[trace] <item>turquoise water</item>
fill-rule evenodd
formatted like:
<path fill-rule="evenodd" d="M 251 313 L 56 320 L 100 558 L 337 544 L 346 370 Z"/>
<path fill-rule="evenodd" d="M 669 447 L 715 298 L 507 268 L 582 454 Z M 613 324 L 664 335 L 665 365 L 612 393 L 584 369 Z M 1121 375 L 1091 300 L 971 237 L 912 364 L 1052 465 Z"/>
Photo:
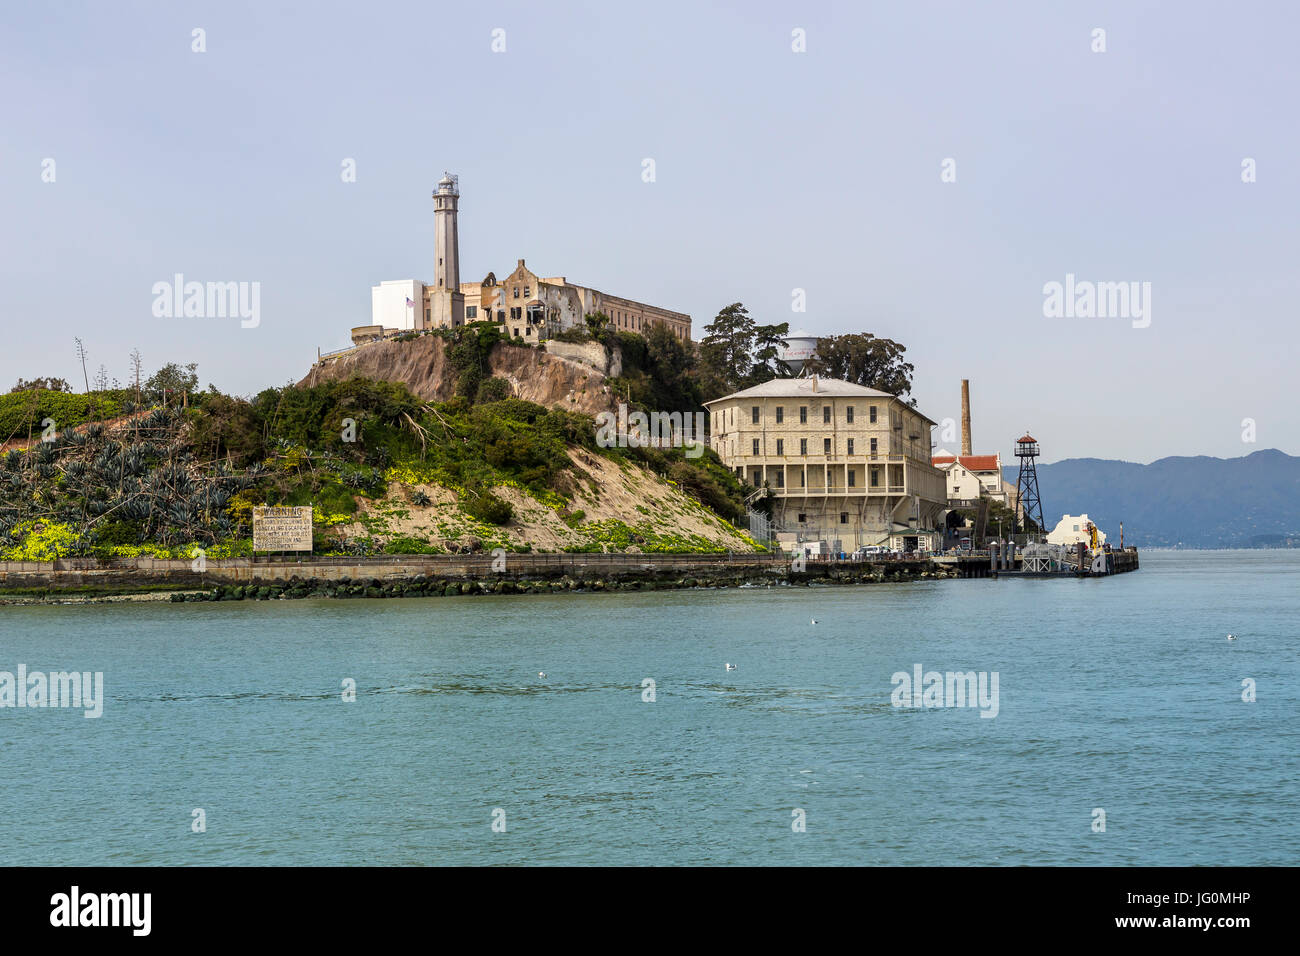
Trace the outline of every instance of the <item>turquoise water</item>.
<path fill-rule="evenodd" d="M 1299 552 L 1146 552 L 1141 572 L 1100 581 L 960 580 L 846 588 L 733 590 L 477 598 L 0 608 L 0 670 L 103 670 L 107 700 L 100 720 L 72 710 L 0 710 L 0 844 L 7 864 L 736 864 L 1294 864 L 1300 861 Z M 971 708 L 893 708 L 891 674 L 924 669 L 999 672 L 999 714 L 990 720 Z M 207 832 L 191 833 L 192 809 L 205 810 Z M 357 702 L 341 701 L 343 679 L 356 679 Z M 1258 701 L 1242 702 L 1242 679 L 1256 681 Z M 1092 833 L 1094 807 L 1106 811 L 1106 833 Z M 794 808 L 806 811 L 806 832 L 791 831 Z M 642 679 L 655 680 L 656 701 L 642 701 Z M 505 811 L 505 832 L 492 831 L 494 809 Z"/>

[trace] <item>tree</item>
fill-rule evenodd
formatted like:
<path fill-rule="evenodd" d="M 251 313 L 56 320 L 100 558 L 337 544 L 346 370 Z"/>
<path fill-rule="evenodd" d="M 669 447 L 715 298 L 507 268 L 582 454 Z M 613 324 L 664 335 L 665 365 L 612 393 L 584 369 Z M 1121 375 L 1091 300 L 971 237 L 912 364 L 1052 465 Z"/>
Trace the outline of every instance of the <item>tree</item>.
<path fill-rule="evenodd" d="M 706 335 L 699 346 L 699 361 L 701 384 L 706 398 L 715 398 L 744 387 L 753 371 L 752 353 L 755 333 L 755 323 L 741 303 L 737 302 L 723 308 L 711 323 L 704 328 Z"/>
<path fill-rule="evenodd" d="M 653 400 L 659 408 L 685 411 L 699 408 L 699 402 L 692 373 L 695 365 L 694 350 L 662 323 L 655 323 L 645 332 L 647 370 L 653 383 Z"/>
<path fill-rule="evenodd" d="M 905 346 L 886 338 L 878 338 L 869 333 L 852 333 L 843 335 L 819 338 L 816 352 L 804 367 L 807 372 L 842 380 L 883 391 L 902 398 L 910 392 L 914 366 L 904 360 Z M 915 405 L 915 399 L 907 399 L 909 404 Z"/>
<path fill-rule="evenodd" d="M 55 377 L 38 377 L 30 380 L 19 379 L 12 389 L 11 393 L 33 390 L 44 390 L 69 393 L 72 391 L 70 384 L 63 378 Z"/>
<path fill-rule="evenodd" d="M 780 377 L 791 377 L 791 368 L 780 356 L 787 345 L 786 338 L 789 333 L 789 322 L 779 324 L 759 326 L 754 329 L 753 348 L 753 364 L 750 376 L 750 384 L 758 384 Z"/>
<path fill-rule="evenodd" d="M 196 390 L 198 385 L 197 363 L 190 363 L 183 367 L 175 363 L 168 363 L 151 376 L 144 385 L 147 390 L 161 393 L 165 405 L 169 393 L 187 392 Z"/>
<path fill-rule="evenodd" d="M 589 331 L 593 339 L 599 338 L 604 329 L 608 326 L 610 319 L 602 310 L 595 313 L 587 313 L 584 318 Z"/>

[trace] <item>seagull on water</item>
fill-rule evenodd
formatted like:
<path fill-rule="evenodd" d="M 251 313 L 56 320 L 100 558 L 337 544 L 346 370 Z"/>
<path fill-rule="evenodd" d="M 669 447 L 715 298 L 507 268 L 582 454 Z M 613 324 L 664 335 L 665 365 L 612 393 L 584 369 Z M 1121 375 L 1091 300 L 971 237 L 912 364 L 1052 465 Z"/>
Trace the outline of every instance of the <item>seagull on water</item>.
<path fill-rule="evenodd" d="M 728 662 L 725 665 L 725 670 L 730 671 L 737 669 L 737 665 Z"/>
<path fill-rule="evenodd" d="M 1237 639 L 1236 636 L 1231 633 L 1227 635 L 1227 640 L 1230 641 L 1234 641 Z"/>
<path fill-rule="evenodd" d="M 538 673 L 538 677 L 540 678 L 544 678 L 548 675 L 543 671 L 539 671 Z"/>
<path fill-rule="evenodd" d="M 811 619 L 811 624 L 816 626 L 819 622 L 814 618 Z"/>

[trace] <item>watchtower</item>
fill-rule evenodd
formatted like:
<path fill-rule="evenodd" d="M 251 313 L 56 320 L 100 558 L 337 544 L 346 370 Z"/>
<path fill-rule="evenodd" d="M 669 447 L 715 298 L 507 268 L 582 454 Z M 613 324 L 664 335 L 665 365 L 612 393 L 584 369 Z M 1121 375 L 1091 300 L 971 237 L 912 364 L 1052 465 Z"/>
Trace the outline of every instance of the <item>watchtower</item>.
<path fill-rule="evenodd" d="M 1040 535 L 1046 533 L 1036 468 L 1036 459 L 1040 453 L 1039 443 L 1027 433 L 1017 441 L 1015 454 L 1019 461 L 1019 469 L 1017 487 L 1017 495 L 1022 519 L 1027 525 L 1029 521 L 1035 522 Z"/>

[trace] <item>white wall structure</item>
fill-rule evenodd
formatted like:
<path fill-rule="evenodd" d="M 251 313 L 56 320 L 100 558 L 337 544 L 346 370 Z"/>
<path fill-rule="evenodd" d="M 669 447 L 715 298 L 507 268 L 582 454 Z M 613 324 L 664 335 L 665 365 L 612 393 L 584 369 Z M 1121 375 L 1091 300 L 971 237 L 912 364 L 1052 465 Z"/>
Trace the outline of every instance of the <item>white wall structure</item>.
<path fill-rule="evenodd" d="M 424 327 L 424 284 L 417 279 L 386 280 L 372 287 L 372 324 L 395 330 L 410 330 Z"/>
<path fill-rule="evenodd" d="M 1091 539 L 1088 530 L 1090 520 L 1086 513 L 1078 516 L 1064 515 L 1053 530 L 1048 534 L 1046 539 L 1048 544 L 1069 546 L 1081 543 L 1090 544 Z M 1099 544 L 1104 544 L 1106 540 L 1106 534 L 1098 529 L 1098 536 Z"/>

